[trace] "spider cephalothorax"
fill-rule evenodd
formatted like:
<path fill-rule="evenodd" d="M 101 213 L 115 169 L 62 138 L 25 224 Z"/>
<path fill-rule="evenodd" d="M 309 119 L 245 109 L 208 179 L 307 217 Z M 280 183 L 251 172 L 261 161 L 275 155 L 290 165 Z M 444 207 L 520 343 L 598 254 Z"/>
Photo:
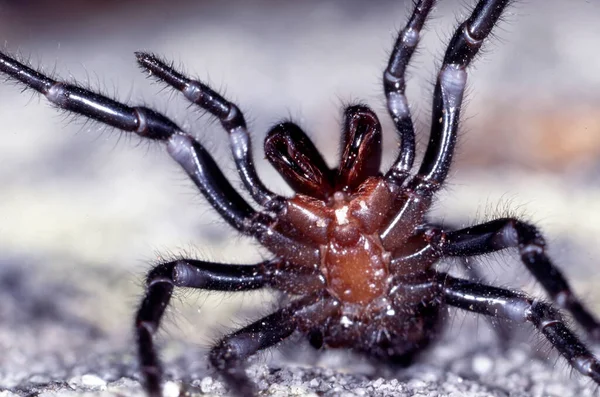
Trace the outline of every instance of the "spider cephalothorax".
<path fill-rule="evenodd" d="M 524 264 L 560 308 L 567 310 L 592 338 L 600 339 L 600 325 L 574 294 L 564 277 L 547 256 L 544 238 L 535 226 L 514 218 L 502 218 L 459 230 L 445 230 L 427 222 L 426 214 L 437 191 L 444 183 L 452 161 L 468 68 L 510 0 L 480 0 L 469 18 L 458 27 L 448 46 L 434 88 L 430 139 L 420 168 L 411 176 L 415 154 L 415 135 L 405 91 L 405 71 L 435 0 L 418 0 L 406 27 L 400 32 L 382 79 L 388 107 L 400 140 L 399 155 L 388 171 L 380 174 L 381 151 L 381 125 L 376 115 L 365 105 L 349 106 L 344 112 L 341 156 L 337 169 L 330 169 L 307 135 L 293 122 L 278 123 L 266 136 L 265 155 L 296 193 L 291 199 L 272 193 L 259 179 L 253 164 L 249 133 L 241 110 L 203 83 L 188 78 L 151 53 L 136 53 L 138 64 L 152 76 L 182 92 L 191 101 L 215 116 L 229 134 L 233 156 L 242 182 L 262 210 L 257 212 L 234 188 L 205 149 L 195 138 L 160 113 L 143 106 L 130 107 L 80 87 L 56 81 L 0 52 L 0 71 L 45 95 L 54 105 L 140 136 L 165 143 L 169 155 L 184 169 L 211 205 L 234 229 L 261 242 L 273 255 L 273 259 L 251 265 L 234 265 L 187 259 L 158 264 L 147 276 L 146 292 L 135 321 L 140 367 L 148 395 L 161 395 L 162 372 L 153 339 L 175 287 L 225 291 L 244 291 L 270 287 L 290 297 L 277 311 L 225 337 L 211 351 L 210 360 L 235 395 L 252 396 L 256 390 L 245 372 L 244 361 L 260 350 L 271 347 L 297 331 L 306 335 L 314 347 L 349 347 L 375 360 L 407 364 L 431 342 L 442 319 L 441 308 L 447 305 L 490 316 L 533 325 L 575 369 L 600 384 L 600 363 L 563 320 L 560 311 L 551 305 L 520 292 L 453 277 L 434 268 L 442 258 L 475 256 L 509 248 L 517 249 Z"/>

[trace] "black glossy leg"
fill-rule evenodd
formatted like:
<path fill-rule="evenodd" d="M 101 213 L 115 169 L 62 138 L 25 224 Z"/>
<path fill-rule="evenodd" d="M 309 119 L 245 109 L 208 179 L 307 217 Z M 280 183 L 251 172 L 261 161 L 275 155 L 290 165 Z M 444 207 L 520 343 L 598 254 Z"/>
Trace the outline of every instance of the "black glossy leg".
<path fill-rule="evenodd" d="M 239 194 L 225 177 L 213 159 L 203 146 L 190 135 L 184 132 L 174 123 L 162 114 L 145 107 L 130 107 L 108 98 L 76 86 L 55 81 L 0 52 L 0 71 L 41 93 L 52 103 L 58 107 L 101 122 L 124 131 L 132 132 L 144 138 L 164 141 L 171 156 L 188 174 L 211 205 L 226 221 L 240 232 L 254 237 L 275 253 L 297 263 L 314 263 L 318 258 L 318 250 L 295 242 L 271 229 L 271 219 L 255 211 Z"/>
<path fill-rule="evenodd" d="M 515 334 L 507 322 L 502 319 L 491 317 L 485 317 L 500 344 L 503 348 L 508 348 L 509 343 L 515 336 Z M 485 277 L 481 273 L 477 267 L 478 264 L 468 263 L 475 259 L 462 257 L 455 257 L 459 265 L 466 273 L 469 280 L 479 283 L 486 283 Z"/>
<path fill-rule="evenodd" d="M 158 265 L 148 274 L 146 284 L 146 294 L 137 312 L 135 323 L 135 329 L 137 338 L 138 354 L 144 386 L 149 396 L 162 396 L 161 384 L 162 372 L 158 356 L 153 343 L 153 335 L 158 330 L 161 319 L 168 304 L 175 286 L 226 291 L 238 291 L 258 289 L 266 285 L 266 280 L 262 268 L 263 264 L 249 266 L 217 264 L 192 260 L 180 260 Z"/>
<path fill-rule="evenodd" d="M 530 322 L 547 338 L 554 348 L 569 362 L 571 366 L 584 375 L 589 377 L 595 382 L 600 384 L 600 363 L 567 325 L 558 311 L 548 304 L 534 299 L 524 294 L 455 278 L 447 275 L 439 274 L 438 279 L 443 292 L 443 297 L 446 303 L 459 308 L 486 315 L 503 318 L 520 323 Z"/>
<path fill-rule="evenodd" d="M 418 44 L 423 26 L 436 0 L 422 0 L 417 3 L 407 24 L 399 34 L 389 59 L 388 65 L 383 74 L 383 83 L 388 107 L 388 111 L 394 122 L 400 139 L 400 149 L 397 159 L 385 175 L 388 180 L 398 186 L 402 184 L 409 174 L 414 162 L 415 152 L 415 134 L 408 103 L 405 93 L 406 84 L 405 77 L 406 69 Z"/>
<path fill-rule="evenodd" d="M 255 397 L 255 386 L 245 373 L 245 363 L 248 358 L 261 350 L 271 347 L 287 338 L 299 327 L 305 318 L 317 319 L 326 314 L 327 299 L 319 300 L 313 296 L 293 302 L 287 307 L 279 310 L 224 338 L 213 348 L 210 354 L 210 361 L 228 385 L 233 395 L 240 397 Z"/>
<path fill-rule="evenodd" d="M 512 247 L 518 248 L 522 261 L 528 269 L 541 284 L 558 306 L 571 312 L 576 321 L 596 340 L 600 340 L 600 324 L 575 295 L 565 278 L 560 271 L 551 261 L 546 254 L 546 242 L 538 229 L 534 226 L 512 218 L 504 218 L 456 231 L 448 232 L 446 236 L 446 244 L 443 254 L 451 256 L 468 256 L 484 254 Z"/>
<path fill-rule="evenodd" d="M 481 0 L 474 9 L 471 16 L 458 27 L 447 48 L 441 69 L 439 73 L 434 91 L 434 97 L 432 111 L 432 123 L 429 143 L 419 173 L 419 179 L 425 180 L 428 185 L 439 186 L 445 179 L 450 167 L 457 137 L 457 131 L 463 95 L 467 79 L 466 69 L 479 51 L 485 39 L 496 24 L 506 6 L 511 0 Z"/>
<path fill-rule="evenodd" d="M 216 369 L 229 387 L 233 395 L 241 397 L 254 397 L 256 391 L 254 385 L 245 373 L 245 361 L 260 350 L 268 348 L 282 341 L 293 333 L 296 328 L 296 323 L 292 313 L 284 309 L 276 312 L 226 337 L 211 350 L 210 357 L 211 363 Z"/>
<path fill-rule="evenodd" d="M 244 116 L 236 105 L 228 101 L 208 86 L 200 82 L 188 78 L 176 70 L 172 64 L 168 65 L 152 53 L 136 52 L 137 62 L 154 77 L 182 92 L 186 98 L 218 118 L 222 125 L 229 135 L 233 155 L 240 177 L 253 198 L 266 209 L 278 211 L 282 208 L 284 199 L 268 190 L 258 177 L 252 158 L 251 141 Z"/>
<path fill-rule="evenodd" d="M 427 249 L 436 253 L 435 259 L 438 260 L 443 253 L 443 245 L 445 244 L 446 234 L 451 230 L 459 230 L 458 227 L 448 225 L 435 222 L 429 222 L 421 228 L 425 233 L 437 235 L 436 238 L 431 239 L 433 244 L 430 244 Z M 484 275 L 480 272 L 478 267 L 479 263 L 474 263 L 477 258 L 471 257 L 454 256 L 454 260 L 465 273 L 467 278 L 472 281 L 479 283 L 487 283 Z M 502 346 L 506 346 L 513 336 L 513 332 L 508 326 L 505 321 L 500 321 L 496 318 L 486 317 L 493 330 Z M 391 264 L 394 264 L 394 259 Z"/>
<path fill-rule="evenodd" d="M 508 348 L 509 343 L 515 336 L 514 332 L 504 319 L 500 319 L 491 317 L 486 317 L 492 330 L 495 334 L 501 347 Z M 485 278 L 479 270 L 477 266 L 480 263 L 468 263 L 475 260 L 473 258 L 455 257 L 459 265 L 466 273 L 469 280 L 480 283 L 486 283 Z"/>
<path fill-rule="evenodd" d="M 76 86 L 56 81 L 20 63 L 4 54 L 0 53 L 0 71 L 32 88 L 45 96 L 52 103 L 58 107 L 101 122 L 124 131 L 132 132 L 142 137 L 166 142 L 168 152 L 186 171 L 191 177 L 212 206 L 219 212 L 224 219 L 238 230 L 248 232 L 255 212 L 232 187 L 205 149 L 189 135 L 185 133 L 174 123 L 163 115 L 145 107 L 130 107 L 108 98 Z"/>
<path fill-rule="evenodd" d="M 429 141 L 423 161 L 417 175 L 407 183 L 407 189 L 410 193 L 403 197 L 401 207 L 380 234 L 386 248 L 395 248 L 411 236 L 408 232 L 423 222 L 423 217 L 430 206 L 433 195 L 441 186 L 449 171 L 457 138 L 457 132 L 462 99 L 467 79 L 466 69 L 474 58 L 510 0 L 480 0 L 469 18 L 459 26 L 448 45 L 434 91 L 431 132 Z"/>
<path fill-rule="evenodd" d="M 296 270 L 296 280 L 300 285 L 290 282 L 290 273 L 295 270 L 293 266 L 279 261 L 268 261 L 253 265 L 233 265 L 183 259 L 158 265 L 148 273 L 146 284 L 146 294 L 138 310 L 135 322 L 140 368 L 144 381 L 144 385 L 150 396 L 161 396 L 161 369 L 159 359 L 152 340 L 154 333 L 158 330 L 162 316 L 169 303 L 174 287 L 182 287 L 218 291 L 247 291 L 267 287 L 279 289 L 298 294 L 305 294 L 322 287 L 316 274 L 300 273 Z"/>

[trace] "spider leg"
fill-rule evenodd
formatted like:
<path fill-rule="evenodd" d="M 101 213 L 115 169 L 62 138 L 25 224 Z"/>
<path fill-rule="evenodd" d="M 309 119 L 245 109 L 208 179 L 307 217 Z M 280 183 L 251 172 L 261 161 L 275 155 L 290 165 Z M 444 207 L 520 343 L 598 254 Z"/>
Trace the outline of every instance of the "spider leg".
<path fill-rule="evenodd" d="M 467 228 L 446 233 L 446 242 L 443 249 L 445 255 L 454 256 L 468 256 L 484 254 L 512 247 L 518 248 L 523 263 L 544 288 L 559 307 L 570 311 L 577 322 L 596 340 L 600 340 L 600 325 L 594 317 L 574 294 L 566 279 L 546 254 L 546 242 L 538 229 L 534 226 L 513 218 L 503 218 Z"/>
<path fill-rule="evenodd" d="M 447 48 L 434 90 L 434 96 L 432 112 L 432 123 L 429 143 L 419 173 L 419 179 L 428 184 L 439 186 L 445 179 L 449 170 L 457 137 L 457 131 L 463 95 L 467 79 L 466 69 L 479 51 L 484 41 L 498 21 L 504 9 L 511 0 L 480 0 L 469 18 L 458 27 Z"/>
<path fill-rule="evenodd" d="M 449 171 L 456 142 L 460 111 L 467 78 L 467 68 L 478 52 L 487 36 L 498 21 L 504 9 L 511 0 L 480 0 L 469 18 L 458 27 L 447 48 L 434 90 L 431 131 L 429 141 L 423 161 L 417 175 L 406 186 L 409 193 L 396 214 L 380 234 L 384 245 L 389 250 L 393 250 L 403 243 L 410 235 L 410 231 L 423 222 L 423 217 L 430 206 L 433 194 L 440 188 Z"/>
<path fill-rule="evenodd" d="M 474 281 L 481 283 L 486 282 L 486 279 L 479 269 L 479 263 L 472 264 L 476 259 L 472 257 L 456 256 L 454 258 L 460 267 L 465 273 L 468 279 Z M 515 335 L 506 322 L 490 317 L 486 317 L 498 340 L 503 347 L 507 347 L 507 343 Z M 429 222 L 425 225 L 423 225 L 422 230 L 429 233 L 441 235 L 450 230 L 459 230 L 460 228 L 453 225 L 448 227 L 447 225 L 435 222 Z M 438 247 L 431 247 L 431 250 L 439 252 L 442 251 L 438 248 L 440 243 L 443 244 L 443 239 L 439 239 L 437 243 Z"/>
<path fill-rule="evenodd" d="M 491 328 L 495 334 L 499 345 L 507 350 L 511 339 L 514 340 L 515 334 L 507 322 L 502 319 L 496 319 L 492 317 L 486 317 Z M 461 256 L 456 258 L 460 267 L 463 269 L 470 280 L 481 283 L 486 282 L 485 278 L 479 270 L 477 266 L 469 263 L 473 258 L 466 258 Z"/>
<path fill-rule="evenodd" d="M 316 321 L 324 321 L 331 312 L 338 309 L 331 299 L 323 299 L 316 296 L 310 296 L 291 303 L 290 305 L 275 312 L 224 338 L 211 350 L 210 361 L 223 378 L 235 396 L 244 397 L 253 397 L 255 393 L 255 387 L 245 372 L 245 361 L 251 356 L 264 349 L 271 347 L 287 338 L 296 330 L 302 327 L 305 322 L 312 324 Z"/>
<path fill-rule="evenodd" d="M 153 54 L 137 52 L 136 57 L 141 67 L 150 72 L 151 76 L 157 78 L 183 93 L 188 100 L 217 117 L 229 135 L 232 151 L 238 172 L 244 184 L 251 195 L 259 204 L 269 210 L 280 211 L 284 203 L 284 198 L 275 194 L 266 188 L 258 176 L 252 158 L 251 141 L 244 116 L 238 107 L 224 98 L 205 84 L 188 78 L 176 70 L 172 64 L 168 65 Z"/>
<path fill-rule="evenodd" d="M 521 293 L 456 278 L 439 273 L 438 278 L 444 301 L 448 304 L 465 310 L 496 317 L 505 318 L 509 320 L 523 323 L 530 322 L 538 329 L 570 364 L 575 369 L 595 382 L 600 385 L 600 362 L 567 325 L 562 318 L 558 310 L 546 303 L 539 301 Z"/>
<path fill-rule="evenodd" d="M 405 77 L 406 69 L 417 46 L 420 38 L 420 33 L 427 18 L 436 0 L 420 0 L 416 5 L 408 22 L 398 35 L 386 69 L 383 74 L 383 82 L 387 103 L 388 111 L 394 122 L 400 139 L 400 150 L 397 158 L 386 174 L 386 180 L 399 187 L 408 176 L 414 162 L 415 152 L 415 134 L 409 106 L 405 93 L 406 84 Z"/>
<path fill-rule="evenodd" d="M 101 122 L 124 131 L 132 132 L 144 138 L 162 141 L 166 143 L 168 153 L 187 173 L 214 209 L 232 226 L 242 233 L 256 238 L 264 245 L 277 255 L 283 256 L 296 263 L 313 265 L 318 262 L 318 250 L 296 242 L 273 229 L 271 218 L 254 210 L 231 185 L 205 148 L 190 135 L 184 132 L 173 122 L 163 115 L 149 108 L 140 106 L 130 107 L 109 98 L 76 86 L 56 81 L 40 73 L 0 52 L 0 71 L 41 93 L 52 103 L 58 107 Z"/>
<path fill-rule="evenodd" d="M 162 373 L 158 356 L 153 343 L 153 334 L 158 330 L 162 316 L 169 303 L 174 287 L 184 287 L 216 291 L 246 291 L 269 287 L 299 294 L 314 292 L 322 287 L 317 274 L 299 273 L 295 272 L 296 280 L 302 285 L 291 285 L 289 271 L 294 271 L 294 266 L 277 260 L 263 262 L 253 265 L 233 265 L 186 259 L 182 259 L 161 264 L 153 268 L 148 274 L 146 282 L 146 294 L 137 312 L 135 324 L 140 365 L 146 391 L 152 396 L 161 396 L 160 386 Z"/>

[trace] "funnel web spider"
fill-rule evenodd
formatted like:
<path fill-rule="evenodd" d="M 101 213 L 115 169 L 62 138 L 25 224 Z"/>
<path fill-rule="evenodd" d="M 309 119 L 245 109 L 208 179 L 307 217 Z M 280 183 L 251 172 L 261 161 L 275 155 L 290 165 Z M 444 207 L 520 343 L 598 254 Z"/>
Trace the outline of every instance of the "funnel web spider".
<path fill-rule="evenodd" d="M 350 348 L 374 360 L 407 366 L 435 337 L 443 319 L 442 310 L 446 305 L 519 323 L 531 323 L 574 368 L 600 385 L 600 363 L 564 321 L 559 309 L 567 310 L 594 341 L 600 339 L 600 324 L 574 294 L 565 278 L 546 254 L 546 242 L 537 227 L 515 218 L 498 219 L 459 230 L 446 230 L 427 223 L 425 217 L 438 190 L 443 186 L 452 162 L 468 68 L 510 1 L 506 0 L 480 0 L 467 20 L 460 25 L 449 42 L 434 88 L 430 139 L 419 169 L 412 174 L 415 155 L 415 135 L 405 90 L 405 71 L 420 38 L 420 32 L 436 1 L 418 0 L 404 29 L 400 31 L 382 79 L 389 113 L 395 124 L 400 144 L 399 155 L 388 171 L 381 173 L 381 125 L 374 111 L 361 103 L 344 109 L 342 153 L 337 169 L 330 169 L 307 135 L 294 122 L 281 122 L 268 132 L 264 144 L 267 159 L 297 193 L 288 199 L 272 192 L 260 181 L 253 164 L 250 136 L 245 119 L 238 107 L 201 82 L 191 80 L 154 54 L 136 52 L 138 64 L 153 77 L 183 93 L 188 100 L 215 116 L 228 134 L 235 163 L 244 186 L 262 210 L 257 211 L 233 188 L 203 145 L 163 115 L 144 106 L 131 107 L 72 84 L 58 82 L 0 52 L 0 71 L 42 94 L 55 106 L 164 144 L 170 156 L 183 168 L 210 204 L 226 222 L 242 234 L 253 237 L 273 254 L 273 259 L 250 265 L 235 265 L 183 259 L 157 265 L 147 274 L 146 291 L 134 321 L 140 367 L 147 395 L 161 396 L 162 370 L 153 340 L 175 286 L 218 291 L 244 291 L 267 288 L 281 291 L 291 298 L 277 311 L 229 335 L 212 347 L 210 361 L 235 396 L 255 396 L 256 388 L 245 372 L 245 359 L 288 338 L 295 331 L 306 335 L 313 347 Z M 523 264 L 548 293 L 555 306 L 520 292 L 457 278 L 436 270 L 435 264 L 443 258 L 476 256 L 509 248 L 517 249 Z"/>

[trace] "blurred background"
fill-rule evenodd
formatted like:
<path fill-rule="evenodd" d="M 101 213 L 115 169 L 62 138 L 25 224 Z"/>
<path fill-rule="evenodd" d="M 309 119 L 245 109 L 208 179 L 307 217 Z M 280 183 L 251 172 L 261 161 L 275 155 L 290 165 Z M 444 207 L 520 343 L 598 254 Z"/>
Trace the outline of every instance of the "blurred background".
<path fill-rule="evenodd" d="M 230 263 L 253 263 L 269 255 L 249 240 L 239 236 L 217 217 L 161 147 L 54 110 L 37 96 L 10 82 L 0 83 L 0 303 L 1 389 L 36 382 L 43 385 L 67 373 L 84 357 L 115 353 L 115 362 L 132 362 L 132 317 L 141 294 L 143 277 L 153 263 L 181 254 Z M 377 111 L 384 125 L 385 167 L 395 158 L 396 136 L 385 110 L 380 78 L 396 33 L 405 23 L 411 2 L 399 0 L 261 1 L 83 1 L 0 0 L 0 39 L 9 53 L 18 54 L 47 74 L 103 92 L 129 104 L 147 104 L 166 114 L 206 145 L 228 175 L 236 178 L 225 132 L 177 95 L 145 78 L 135 64 L 134 50 L 154 51 L 222 92 L 242 106 L 251 125 L 256 163 L 268 187 L 287 195 L 288 189 L 263 159 L 262 141 L 269 126 L 289 116 L 304 127 L 333 166 L 337 160 L 341 110 L 348 102 L 365 101 Z M 469 75 L 469 87 L 457 155 L 449 180 L 433 211 L 446 224 L 461 226 L 507 214 L 520 215 L 542 227 L 550 244 L 550 251 L 579 294 L 599 314 L 600 246 L 600 72 L 599 32 L 600 6 L 598 2 L 549 0 L 542 3 L 520 2 L 511 8 Z M 244 294 L 240 300 L 229 294 L 180 294 L 167 321 L 165 341 L 185 341 L 201 348 L 230 328 L 257 317 L 253 304 L 262 302 L 260 314 L 270 309 L 268 293 Z M 408 94 L 417 128 L 421 154 L 427 141 L 432 87 L 446 41 L 472 1 L 441 1 L 427 25 L 426 33 L 409 70 Z M 537 287 L 511 254 L 483 260 L 480 266 L 490 282 L 534 289 Z M 165 360 L 177 360 L 177 346 Z M 114 374 L 131 373 L 130 367 L 121 367 Z"/>

